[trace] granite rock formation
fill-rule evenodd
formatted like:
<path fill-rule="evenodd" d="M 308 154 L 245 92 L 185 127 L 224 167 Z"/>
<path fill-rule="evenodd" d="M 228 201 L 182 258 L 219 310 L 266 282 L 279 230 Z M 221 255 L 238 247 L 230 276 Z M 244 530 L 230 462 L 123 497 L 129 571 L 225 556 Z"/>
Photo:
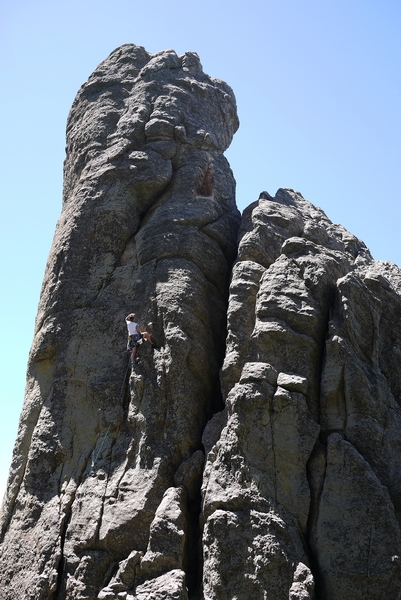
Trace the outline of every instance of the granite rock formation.
<path fill-rule="evenodd" d="M 46 269 L 29 363 L 26 396 L 1 516 L 0 595 L 5 600 L 341 600 L 396 600 L 401 598 L 401 271 L 395 264 L 374 261 L 365 245 L 294 191 L 281 189 L 272 197 L 265 191 L 240 217 L 235 204 L 235 182 L 224 154 L 238 126 L 234 94 L 224 82 L 205 75 L 195 53 L 178 56 L 171 50 L 151 55 L 139 46 L 126 45 L 116 50 L 98 67 L 78 93 L 68 118 L 63 207 Z M 125 315 L 133 311 L 152 334 L 159 349 L 144 342 L 137 351 L 142 361 L 130 371 L 125 346 Z"/>
<path fill-rule="evenodd" d="M 152 55 L 132 44 L 117 49 L 98 67 L 78 93 L 68 119 L 63 204 L 45 274 L 28 369 L 27 390 L 2 518 L 3 537 L 1 569 L 2 598 L 96 598 L 112 577 L 119 562 L 129 561 L 117 576 L 148 588 L 150 579 L 155 579 L 155 589 L 173 586 L 185 597 L 184 572 L 196 571 L 196 560 L 187 560 L 188 553 L 195 556 L 200 496 L 198 483 L 203 463 L 193 461 L 187 470 L 184 463 L 202 448 L 201 438 L 206 422 L 222 404 L 218 371 L 223 360 L 228 286 L 231 266 L 236 253 L 236 237 L 240 216 L 235 204 L 235 182 L 224 154 L 238 126 L 234 94 L 225 83 L 204 74 L 197 55 L 189 52 L 180 57 L 172 50 Z M 146 342 L 138 349 L 142 362 L 131 375 L 127 367 L 125 314 L 134 311 L 142 327 L 150 330 L 160 349 L 153 352 Z M 138 578 L 131 576 L 140 557 Z M 174 477 L 177 471 L 181 481 L 176 488 Z M 197 493 L 191 495 L 191 485 L 197 485 Z"/>
<path fill-rule="evenodd" d="M 401 598 L 400 530 L 401 451 L 401 361 L 401 270 L 391 263 L 374 261 L 364 244 L 341 227 L 331 223 L 322 211 L 291 190 L 279 190 L 274 198 L 265 192 L 244 213 L 239 234 L 238 256 L 233 270 L 229 301 L 227 349 L 221 375 L 226 407 L 218 418 L 222 431 L 207 454 L 202 487 L 203 499 L 204 597 L 210 600 L 217 598 L 275 598 L 341 600 Z"/>

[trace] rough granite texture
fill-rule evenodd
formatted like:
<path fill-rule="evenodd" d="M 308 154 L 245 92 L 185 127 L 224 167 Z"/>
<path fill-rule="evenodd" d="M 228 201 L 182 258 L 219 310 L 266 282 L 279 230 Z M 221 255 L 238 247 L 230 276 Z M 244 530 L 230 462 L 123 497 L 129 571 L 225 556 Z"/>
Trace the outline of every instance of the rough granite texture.
<path fill-rule="evenodd" d="M 196 561 L 187 559 L 188 547 L 196 549 L 203 459 L 192 467 L 199 473 L 182 473 L 182 482 L 174 492 L 176 470 L 202 448 L 202 431 L 217 407 L 223 408 L 218 377 L 224 353 L 228 288 L 231 266 L 236 254 L 236 238 L 240 217 L 235 204 L 235 181 L 223 154 L 238 126 L 234 94 L 225 83 L 204 74 L 197 55 L 189 52 L 179 58 L 172 49 L 152 56 L 140 47 L 128 44 L 116 50 L 98 67 L 78 93 L 68 117 L 63 206 L 45 273 L 28 370 L 27 390 L 2 517 L 1 597 L 32 599 L 96 598 L 131 552 L 142 553 L 135 585 L 153 579 L 162 599 L 166 571 L 174 571 L 174 589 L 182 589 L 180 598 L 186 597 L 183 572 L 197 571 Z M 142 327 L 150 328 L 159 348 L 152 355 L 149 343 L 138 348 L 142 362 L 129 377 L 124 316 L 135 311 Z M 199 477 L 195 499 L 186 500 L 185 481 Z"/>
<path fill-rule="evenodd" d="M 126 44 L 110 54 L 78 92 L 68 119 L 63 208 L 46 268 L 28 369 L 26 396 L 1 516 L 0 593 L 1 600 L 327 600 L 400 600 L 401 594 L 401 270 L 393 263 L 374 261 L 364 244 L 293 190 L 280 189 L 274 198 L 265 192 L 239 216 L 235 203 L 235 182 L 224 154 L 238 126 L 234 94 L 224 82 L 205 75 L 195 52 L 178 56 L 171 50 L 151 55 L 141 47 Z M 125 349 L 125 315 L 133 311 L 153 335 L 159 349 L 144 343 L 137 350 L 142 362 L 130 370 Z"/>
<path fill-rule="evenodd" d="M 374 261 L 364 244 L 341 227 L 330 222 L 322 211 L 291 190 L 279 190 L 273 199 L 265 192 L 244 213 L 239 235 L 238 256 L 233 271 L 229 300 L 227 349 L 221 376 L 226 408 L 220 436 L 207 454 L 202 487 L 202 510 L 204 557 L 204 599 L 249 598 L 255 599 L 314 598 L 325 600 L 399 599 L 401 595 L 400 501 L 401 497 L 401 360 L 401 270 L 393 263 Z"/>

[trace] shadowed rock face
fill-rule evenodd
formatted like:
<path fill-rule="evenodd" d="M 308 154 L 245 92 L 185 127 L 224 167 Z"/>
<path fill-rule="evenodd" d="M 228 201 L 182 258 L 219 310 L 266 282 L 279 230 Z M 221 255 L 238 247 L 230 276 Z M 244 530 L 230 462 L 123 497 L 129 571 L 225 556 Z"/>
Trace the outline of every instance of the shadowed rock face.
<path fill-rule="evenodd" d="M 196 53 L 178 56 L 171 50 L 150 55 L 141 47 L 125 44 L 98 67 L 78 93 L 68 118 L 63 207 L 46 269 L 28 369 L 27 391 L 2 512 L 0 596 L 6 600 L 260 600 L 385 600 L 400 599 L 401 435 L 401 271 L 391 263 L 374 261 L 365 245 L 292 190 L 279 190 L 274 198 L 265 192 L 244 212 L 241 223 L 235 204 L 235 182 L 224 154 L 238 125 L 234 95 L 226 84 L 204 74 Z M 137 350 L 142 362 L 131 371 L 125 351 L 125 315 L 135 311 L 141 326 L 150 330 L 159 348 L 153 352 L 145 341 Z"/>

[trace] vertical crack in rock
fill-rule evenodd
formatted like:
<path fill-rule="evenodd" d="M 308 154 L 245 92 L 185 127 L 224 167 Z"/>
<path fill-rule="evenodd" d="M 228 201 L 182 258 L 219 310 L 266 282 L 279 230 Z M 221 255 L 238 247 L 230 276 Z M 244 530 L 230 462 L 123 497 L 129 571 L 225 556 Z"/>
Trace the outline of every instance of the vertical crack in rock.
<path fill-rule="evenodd" d="M 318 515 L 320 498 L 322 493 L 326 466 L 326 451 L 327 437 L 326 432 L 320 429 L 319 439 L 316 443 L 311 455 L 306 465 L 307 471 L 308 482 L 310 490 L 310 505 L 307 524 L 307 535 L 303 538 L 310 563 L 310 567 L 315 583 L 315 596 L 316 600 L 321 600 L 322 579 L 320 574 L 318 561 L 315 552 L 316 546 L 314 536 Z M 334 311 L 336 292 L 334 288 L 329 290 L 327 314 L 325 321 L 326 325 L 323 332 L 321 343 L 321 347 L 320 360 L 318 372 L 323 374 L 323 366 L 325 361 L 326 351 L 326 342 L 329 337 L 330 331 L 330 322 Z M 320 378 L 319 385 L 319 397 L 321 397 L 321 388 L 322 382 Z M 337 389 L 337 396 L 342 396 L 341 387 Z M 321 415 L 319 409 L 318 423 L 321 427 Z"/>
<path fill-rule="evenodd" d="M 193 597 L 199 589 L 201 581 L 201 568 L 202 556 L 200 550 L 200 534 L 199 519 L 201 508 L 201 496 L 200 492 L 204 462 L 204 454 L 202 450 L 197 450 L 189 459 L 183 462 L 175 473 L 174 480 L 176 486 L 182 486 L 186 489 L 187 507 L 187 530 L 185 572 L 189 596 Z"/>
<path fill-rule="evenodd" d="M 274 198 L 265 193 L 244 212 L 229 298 L 227 351 L 221 377 L 229 420 L 209 448 L 204 472 L 202 516 L 205 563 L 203 581 L 205 600 L 227 597 L 322 598 L 398 598 L 400 581 L 399 540 L 398 476 L 392 465 L 399 464 L 398 443 L 395 456 L 383 439 L 399 440 L 399 390 L 396 383 L 399 366 L 382 359 L 386 348 L 399 346 L 399 330 L 395 327 L 390 333 L 381 308 L 385 296 L 395 315 L 399 315 L 401 271 L 393 264 L 374 261 L 364 245 L 340 226 L 333 225 L 322 212 L 291 190 L 279 190 Z M 391 433 L 387 433 L 389 413 L 392 417 Z M 258 546 L 258 539 L 265 539 L 263 547 Z"/>
<path fill-rule="evenodd" d="M 71 508 L 75 497 L 75 493 L 71 498 L 68 506 L 64 509 L 65 515 L 64 521 L 61 525 L 60 542 L 60 554 L 59 561 L 57 567 L 57 579 L 55 592 L 54 596 L 56 600 L 59 600 L 62 596 L 65 585 L 65 578 L 67 570 L 67 561 L 64 555 L 64 548 L 66 535 L 69 523 L 71 516 Z"/>
<path fill-rule="evenodd" d="M 380 364 L 390 331 L 382 316 L 382 299 L 384 294 L 393 307 L 394 314 L 398 314 L 400 309 L 396 291 L 399 284 L 399 269 L 394 265 L 372 261 L 363 269 L 357 269 L 337 281 L 338 297 L 332 317 L 322 380 L 322 400 L 321 404 L 322 426 L 328 449 L 326 474 L 312 540 L 322 576 L 322 595 L 338 598 L 347 593 L 347 585 L 356 597 L 397 597 L 400 579 L 398 559 L 399 539 L 399 478 L 392 467 L 394 459 L 399 465 L 397 442 L 390 447 L 386 444 L 387 414 L 395 409 L 396 418 L 390 426 L 393 441 L 400 436 L 398 399 L 393 397 L 390 386 L 392 375 L 386 379 L 381 371 Z M 344 555 L 344 544 L 347 549 L 346 567 L 336 561 L 338 573 L 331 566 L 340 552 L 338 541 L 326 537 L 327 529 L 336 517 L 337 504 L 341 498 L 341 518 L 336 526 Z M 374 296 L 365 282 L 374 281 Z M 337 472 L 338 452 L 341 457 L 341 473 Z M 337 487 L 336 477 L 341 477 L 341 487 Z M 358 579 L 358 574 L 363 572 L 367 575 Z M 348 576 L 343 576 L 344 566 Z M 350 550 L 351 539 L 354 555 Z M 350 479 L 353 487 L 347 487 Z M 352 513 L 352 523 L 348 520 Z"/>

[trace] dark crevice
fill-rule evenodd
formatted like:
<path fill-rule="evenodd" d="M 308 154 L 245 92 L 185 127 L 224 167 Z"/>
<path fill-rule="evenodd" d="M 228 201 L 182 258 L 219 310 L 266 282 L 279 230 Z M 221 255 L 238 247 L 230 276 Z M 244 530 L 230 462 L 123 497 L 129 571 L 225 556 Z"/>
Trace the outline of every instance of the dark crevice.
<path fill-rule="evenodd" d="M 231 265 L 237 257 L 237 251 L 235 239 L 233 241 L 232 246 L 228 243 L 223 243 L 223 241 L 219 235 L 213 233 L 213 230 L 209 229 L 215 224 L 224 223 L 224 219 L 228 217 L 226 213 L 222 213 L 215 218 L 210 221 L 199 227 L 198 231 L 209 238 L 213 242 L 217 244 L 228 265 L 228 277 L 230 277 L 232 268 Z"/>
<path fill-rule="evenodd" d="M 201 492 L 199 487 L 198 493 L 194 499 L 188 501 L 187 507 L 188 523 L 186 551 L 186 558 L 184 566 L 186 577 L 186 583 L 190 600 L 195 600 L 199 597 L 199 593 L 201 586 L 203 565 L 202 556 L 201 537 L 202 533 L 200 525 L 201 503 Z"/>
<path fill-rule="evenodd" d="M 60 559 L 57 568 L 57 574 L 58 572 L 57 581 L 55 594 L 54 596 L 55 600 L 60 600 L 63 594 L 65 586 L 64 585 L 67 568 L 67 560 L 64 554 L 64 549 L 65 539 L 67 534 L 67 530 L 71 520 L 72 514 L 72 505 L 75 498 L 75 494 L 72 499 L 64 520 L 61 530 L 60 537 Z"/>
<path fill-rule="evenodd" d="M 57 584 L 56 588 L 55 597 L 56 600 L 60 600 L 62 591 L 63 591 L 64 578 L 66 569 L 66 559 L 63 554 L 63 545 L 65 544 L 62 544 L 62 551 L 60 560 L 57 569 Z"/>
<path fill-rule="evenodd" d="M 318 405 L 318 412 L 320 418 L 320 415 L 321 383 L 326 354 L 326 343 L 330 336 L 330 325 L 334 309 L 336 298 L 336 289 L 334 286 L 329 289 L 328 293 L 326 313 L 323 320 L 324 326 L 322 329 L 320 343 L 320 353 L 318 367 L 318 387 L 317 391 Z M 320 419 L 319 417 L 318 423 L 320 426 Z"/>
<path fill-rule="evenodd" d="M 322 456 L 326 453 L 326 447 L 327 437 L 321 430 L 319 439 L 316 443 L 307 463 L 307 475 L 311 498 L 307 526 L 307 533 L 303 541 L 310 563 L 310 567 L 315 583 L 315 600 L 325 600 L 323 590 L 324 588 L 317 557 L 313 547 L 313 540 L 315 533 L 318 517 L 320 498 L 323 490 L 325 475 L 325 468 L 323 472 L 319 473 L 317 462 L 319 454 Z M 322 328 L 320 346 L 320 353 L 318 367 L 317 371 L 318 375 L 318 387 L 317 391 L 318 405 L 317 415 L 319 425 L 320 422 L 321 382 L 326 355 L 326 342 L 329 338 L 330 332 L 330 324 L 334 308 L 336 296 L 336 290 L 333 286 L 329 291 L 326 313 L 324 319 L 325 327 Z"/>
<path fill-rule="evenodd" d="M 225 407 L 224 401 L 221 388 L 219 379 L 218 378 L 214 387 L 212 402 L 212 413 L 213 415 L 223 410 Z"/>
<path fill-rule="evenodd" d="M 324 487 L 325 471 L 321 475 L 320 482 L 313 477 L 316 473 L 312 463 L 318 452 L 326 451 L 326 447 L 318 441 L 307 463 L 307 476 L 311 494 L 311 499 L 307 525 L 307 533 L 303 540 L 305 550 L 309 558 L 309 564 L 315 583 L 315 600 L 325 600 L 323 580 L 321 574 L 318 559 L 313 548 L 313 538 L 315 534 L 319 511 L 320 498 Z"/>
<path fill-rule="evenodd" d="M 186 584 L 188 591 L 189 600 L 200 600 L 202 597 L 203 556 L 202 541 L 202 529 L 201 522 L 202 504 L 201 487 L 203 478 L 202 474 L 197 495 L 188 501 L 187 508 L 188 522 L 187 541 L 186 545 L 184 567 L 186 575 Z M 220 381 L 219 375 L 217 375 L 213 387 L 211 401 L 211 414 L 207 415 L 209 420 L 213 415 L 223 410 L 225 406 Z M 224 343 L 216 344 L 216 355 L 220 372 L 225 356 L 227 331 L 226 326 L 223 331 L 223 336 Z M 205 453 L 204 445 L 200 443 L 201 450 Z M 226 305 L 228 304 L 228 288 L 227 290 Z"/>

